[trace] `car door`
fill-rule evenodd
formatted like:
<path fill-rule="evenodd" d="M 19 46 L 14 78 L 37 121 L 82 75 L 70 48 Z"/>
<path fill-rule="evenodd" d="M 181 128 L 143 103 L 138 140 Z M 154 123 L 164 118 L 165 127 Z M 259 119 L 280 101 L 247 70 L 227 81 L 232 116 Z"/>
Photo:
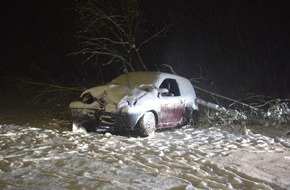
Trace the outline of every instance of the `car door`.
<path fill-rule="evenodd" d="M 163 93 L 159 95 L 160 103 L 160 110 L 158 114 L 159 121 L 158 125 L 160 126 L 158 127 L 173 127 L 177 125 L 182 121 L 185 111 L 185 101 L 180 94 L 180 92 L 178 84 L 176 80 L 174 79 L 165 79 L 161 84 L 159 88 L 164 89 L 164 88 L 168 90 L 168 92 Z"/>

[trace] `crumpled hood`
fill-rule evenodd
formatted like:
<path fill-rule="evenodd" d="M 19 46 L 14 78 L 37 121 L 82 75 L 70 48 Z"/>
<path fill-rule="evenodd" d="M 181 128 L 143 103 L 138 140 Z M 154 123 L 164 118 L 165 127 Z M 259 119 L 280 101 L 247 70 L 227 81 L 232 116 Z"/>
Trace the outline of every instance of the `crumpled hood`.
<path fill-rule="evenodd" d="M 81 95 L 81 97 L 85 94 L 89 93 L 94 97 L 97 99 L 102 99 L 108 103 L 112 103 L 117 104 L 123 99 L 125 99 L 129 97 L 131 99 L 137 100 L 141 97 L 145 95 L 148 92 L 139 89 L 137 88 L 130 89 L 129 87 L 125 86 L 118 85 L 114 84 L 107 84 L 109 85 L 100 86 L 91 88 L 84 91 Z"/>

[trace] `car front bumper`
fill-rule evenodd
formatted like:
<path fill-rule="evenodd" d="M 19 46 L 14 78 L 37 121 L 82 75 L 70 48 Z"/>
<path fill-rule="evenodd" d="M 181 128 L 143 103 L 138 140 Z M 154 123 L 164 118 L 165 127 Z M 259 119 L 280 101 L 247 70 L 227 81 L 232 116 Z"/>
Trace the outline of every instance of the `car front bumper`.
<path fill-rule="evenodd" d="M 97 127 L 105 126 L 109 127 L 133 130 L 137 123 L 140 117 L 140 114 L 128 113 L 121 113 L 123 112 L 118 113 L 106 112 L 101 110 L 85 109 L 71 109 L 73 122 L 79 122 L 77 123 L 85 122 L 89 122 Z"/>

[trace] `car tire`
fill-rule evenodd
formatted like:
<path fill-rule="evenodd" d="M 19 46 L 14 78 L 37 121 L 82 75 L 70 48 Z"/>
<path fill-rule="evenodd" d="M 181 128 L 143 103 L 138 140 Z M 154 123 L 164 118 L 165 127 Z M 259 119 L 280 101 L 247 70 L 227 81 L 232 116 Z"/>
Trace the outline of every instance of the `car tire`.
<path fill-rule="evenodd" d="M 77 132 L 83 132 L 85 133 L 96 132 L 96 127 L 94 122 L 82 121 L 84 122 L 73 122 L 72 127 L 72 131 Z"/>
<path fill-rule="evenodd" d="M 198 125 L 199 121 L 199 111 L 198 110 L 194 110 L 192 113 L 192 117 L 191 115 L 193 123 L 194 126 Z"/>
<path fill-rule="evenodd" d="M 87 133 L 87 131 L 82 125 L 80 122 L 73 122 L 72 125 L 72 131 L 75 132 Z"/>
<path fill-rule="evenodd" d="M 156 129 L 156 122 L 155 115 L 151 112 L 146 112 L 142 117 L 139 122 L 139 128 L 141 135 L 145 137 L 153 135 Z"/>

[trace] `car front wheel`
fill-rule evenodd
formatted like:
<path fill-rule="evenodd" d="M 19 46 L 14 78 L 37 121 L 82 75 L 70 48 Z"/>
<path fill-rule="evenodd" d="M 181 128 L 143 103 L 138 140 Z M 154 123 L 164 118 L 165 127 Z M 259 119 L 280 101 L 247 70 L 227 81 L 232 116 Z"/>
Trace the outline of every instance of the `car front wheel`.
<path fill-rule="evenodd" d="M 156 129 L 156 120 L 154 114 L 151 112 L 146 112 L 142 117 L 139 122 L 139 127 L 141 134 L 141 135 L 146 137 L 154 134 L 154 133 Z"/>
<path fill-rule="evenodd" d="M 87 133 L 87 130 L 83 127 L 81 123 L 77 122 L 73 122 L 72 125 L 72 131 L 75 132 Z"/>
<path fill-rule="evenodd" d="M 95 122 L 90 121 L 86 121 L 78 122 L 74 121 L 72 124 L 72 131 L 77 132 L 81 132 L 85 133 L 96 132 L 96 126 Z"/>

